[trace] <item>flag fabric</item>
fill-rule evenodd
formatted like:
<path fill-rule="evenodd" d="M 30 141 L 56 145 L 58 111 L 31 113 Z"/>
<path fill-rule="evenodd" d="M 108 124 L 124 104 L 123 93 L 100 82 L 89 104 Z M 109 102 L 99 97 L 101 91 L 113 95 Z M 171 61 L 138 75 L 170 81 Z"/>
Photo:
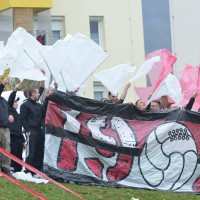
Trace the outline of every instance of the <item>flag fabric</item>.
<path fill-rule="evenodd" d="M 182 98 L 181 89 L 181 88 L 180 84 L 178 80 L 175 76 L 170 73 L 167 76 L 161 83 L 158 87 L 153 93 L 151 97 L 148 101 L 147 104 L 148 104 L 153 100 L 157 99 L 163 96 L 167 96 L 171 98 L 176 104 L 179 104 Z"/>
<path fill-rule="evenodd" d="M 8 69 L 12 62 L 14 58 L 7 50 L 5 50 L 4 46 L 0 46 L 0 75 L 3 75 L 4 74 L 4 70 Z"/>
<path fill-rule="evenodd" d="M 140 96 L 141 98 L 142 99 L 147 103 L 153 93 L 154 89 L 153 87 L 135 87 L 135 90 L 139 98 Z"/>
<path fill-rule="evenodd" d="M 166 191 L 200 193 L 200 181 L 199 174 L 200 166 L 199 162 L 200 146 L 199 129 L 200 131 L 200 114 L 182 109 L 171 111 L 162 111 L 158 112 L 142 111 L 138 110 L 134 105 L 126 104 L 115 105 L 111 103 L 106 103 L 75 96 L 69 96 L 61 92 L 57 92 L 50 96 L 45 123 L 46 127 L 45 142 L 44 169 L 45 173 L 51 177 L 57 179 L 61 179 L 83 183 L 115 187 L 132 187 Z"/>
<path fill-rule="evenodd" d="M 151 69 L 148 73 L 150 87 L 147 87 L 147 91 L 149 88 L 149 94 L 151 91 L 153 86 L 153 91 L 155 91 L 160 84 L 166 77 L 167 75 L 173 71 L 173 69 L 172 67 L 176 60 L 176 57 L 172 54 L 166 49 L 160 49 L 158 50 L 153 52 L 146 55 L 146 59 L 150 59 L 154 57 L 159 56 L 160 57 L 160 61 L 154 63 Z M 139 98 L 144 99 L 144 94 L 141 93 L 143 92 L 139 92 L 140 88 L 136 88 L 138 89 L 136 91 L 139 97 Z"/>
<path fill-rule="evenodd" d="M 107 69 L 101 71 L 97 73 L 94 73 L 94 75 L 112 94 L 117 95 L 120 90 L 122 87 L 125 81 L 125 78 L 129 75 L 134 73 L 136 67 L 132 67 L 127 63 L 128 64 L 124 64 L 118 65 L 114 67 Z"/>
<path fill-rule="evenodd" d="M 160 60 L 159 62 L 155 62 L 153 67 L 152 68 L 149 73 L 150 80 L 152 85 L 154 85 L 154 90 L 156 90 L 156 89 L 160 84 L 166 77 L 169 73 L 173 72 L 173 68 L 172 67 L 175 62 L 177 58 L 166 49 L 162 49 L 155 51 L 146 55 L 146 59 L 149 59 L 156 56 L 160 56 Z"/>
<path fill-rule="evenodd" d="M 138 79 L 147 75 L 152 68 L 155 63 L 160 61 L 160 57 L 158 56 L 154 56 L 156 57 L 153 57 L 147 60 L 142 64 L 137 72 L 134 76 L 134 77 L 129 81 L 132 82 Z"/>
<path fill-rule="evenodd" d="M 69 91 L 74 91 L 75 88 L 80 87 L 91 74 L 108 56 L 108 54 L 104 52 L 102 48 L 89 38 L 79 33 L 73 35 L 62 40 L 57 41 L 51 48 L 47 54 L 42 53 L 44 58 L 45 59 L 55 81 L 58 81 L 61 75 L 68 78 L 63 79 L 64 83 Z"/>
<path fill-rule="evenodd" d="M 188 65 L 186 66 L 185 66 L 184 70 L 180 72 L 180 76 L 179 80 L 181 87 L 183 95 L 183 98 L 181 102 L 180 103 L 183 107 L 187 104 L 193 95 L 197 92 L 197 96 L 196 96 L 194 104 L 192 109 L 196 111 L 200 108 L 200 98 L 199 94 L 200 90 L 199 91 L 200 85 L 199 72 L 200 66 L 192 67 L 194 66 Z"/>
<path fill-rule="evenodd" d="M 34 56 L 34 52 L 37 52 L 40 48 L 41 50 L 42 46 L 31 34 L 27 33 L 25 29 L 21 28 L 18 28 L 11 34 L 5 47 L 5 51 L 9 52 L 10 56 L 11 54 L 13 58 L 11 62 L 12 63 L 9 63 L 11 71 L 10 69 L 9 77 L 16 77 L 20 79 L 26 79 L 38 81 L 44 80 L 46 79 L 42 72 L 40 67 L 36 65 L 33 58 Z M 31 56 L 26 53 L 26 49 L 28 49 L 32 52 Z M 29 73 L 27 72 L 30 71 Z M 34 74 L 35 76 L 32 75 Z"/>

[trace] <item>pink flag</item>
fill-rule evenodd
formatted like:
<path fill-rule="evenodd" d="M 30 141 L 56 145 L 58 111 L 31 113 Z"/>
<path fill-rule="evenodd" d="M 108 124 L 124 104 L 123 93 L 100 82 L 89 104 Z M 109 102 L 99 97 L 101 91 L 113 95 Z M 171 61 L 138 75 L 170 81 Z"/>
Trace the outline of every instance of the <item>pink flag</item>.
<path fill-rule="evenodd" d="M 142 87 L 138 88 L 140 87 L 135 87 L 135 90 L 139 98 L 145 100 L 143 101 L 148 102 L 149 99 L 153 92 L 153 87 Z"/>
<path fill-rule="evenodd" d="M 156 56 L 160 56 L 160 61 L 155 63 L 154 64 L 153 68 L 151 69 L 149 73 L 150 81 L 153 87 L 154 85 L 154 90 L 156 90 L 156 89 L 165 78 L 167 75 L 173 71 L 173 69 L 172 67 L 175 62 L 177 58 L 166 49 L 161 49 L 159 50 L 158 50 L 146 55 L 146 59 L 149 59 Z"/>
<path fill-rule="evenodd" d="M 200 77 L 199 79 L 200 74 L 199 72 L 200 66 L 192 67 L 194 66 L 188 65 L 187 65 L 184 70 L 185 71 L 181 71 L 180 74 L 181 76 L 179 80 L 182 90 L 183 95 L 184 95 L 183 99 L 180 103 L 183 107 L 186 106 L 189 101 L 196 91 L 197 92 L 199 93 L 200 87 Z M 199 95 L 195 98 L 195 102 L 192 109 L 197 111 L 200 106 L 200 97 Z"/>
<path fill-rule="evenodd" d="M 145 91 L 144 93 L 144 88 L 138 88 L 137 87 L 136 92 L 139 98 L 143 99 L 147 99 L 146 98 L 147 95 L 145 93 L 152 95 L 153 91 L 155 91 L 161 83 L 166 77 L 167 75 L 173 71 L 173 69 L 172 67 L 176 60 L 176 57 L 172 54 L 166 49 L 160 49 L 146 55 L 146 60 L 156 56 L 160 56 L 160 60 L 159 62 L 155 62 L 152 68 L 149 72 L 148 74 L 150 81 L 151 87 L 146 87 Z"/>

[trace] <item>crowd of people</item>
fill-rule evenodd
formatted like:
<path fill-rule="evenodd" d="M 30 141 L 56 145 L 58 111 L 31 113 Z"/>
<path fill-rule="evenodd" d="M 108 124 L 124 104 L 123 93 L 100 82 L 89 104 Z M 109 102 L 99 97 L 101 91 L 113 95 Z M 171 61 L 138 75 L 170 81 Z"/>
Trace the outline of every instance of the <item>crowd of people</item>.
<path fill-rule="evenodd" d="M 26 162 L 37 169 L 41 171 L 42 170 L 44 150 L 44 123 L 46 110 L 46 106 L 43 105 L 38 102 L 39 99 L 44 90 L 44 84 L 42 81 L 39 88 L 31 88 L 24 90 L 24 94 L 27 99 L 23 103 L 20 107 L 20 115 L 17 111 L 19 98 L 16 98 L 19 88 L 20 84 L 16 84 L 7 101 L 1 96 L 0 99 L 0 147 L 6 150 L 21 160 L 22 158 L 23 149 L 26 148 Z M 1 163 L 1 171 L 12 177 L 11 169 L 14 172 L 19 172 L 22 170 L 22 166 L 16 162 L 3 155 L 2 154 Z M 9 83 L 9 79 L 5 78 L 0 85 L 0 96 L 3 91 L 5 86 Z M 26 168 L 25 172 L 29 172 Z M 31 172 L 33 176 L 36 174 Z M 26 133 L 24 135 L 22 130 Z"/>
<path fill-rule="evenodd" d="M 143 99 L 138 99 L 135 103 L 134 105 L 140 110 L 143 111 L 153 111 L 158 110 L 156 111 L 163 110 L 171 110 L 182 109 L 191 110 L 195 101 L 195 99 L 197 95 L 197 91 L 196 91 L 189 101 L 188 104 L 183 107 L 182 107 L 174 102 L 171 102 L 169 101 L 167 96 L 162 96 L 160 99 L 156 100 L 152 100 L 147 106 L 146 103 Z M 124 98 L 125 100 L 129 87 L 130 89 L 131 84 L 130 81 L 129 83 L 125 85 L 124 89 L 119 100 L 118 95 L 117 95 L 112 94 L 109 90 L 108 94 L 108 98 L 104 98 L 100 100 L 103 102 L 109 102 L 115 104 L 120 104 L 124 102 Z M 133 104 L 132 102 L 131 104 Z"/>
<path fill-rule="evenodd" d="M 46 94 L 46 97 L 43 104 L 39 103 L 39 99 L 44 91 L 44 81 L 40 82 L 39 88 L 31 88 L 24 90 L 24 94 L 27 99 L 23 103 L 20 107 L 20 115 L 17 111 L 19 98 L 16 98 L 18 89 L 19 91 L 20 84 L 16 84 L 7 101 L 1 96 L 5 86 L 9 83 L 9 79 L 5 78 L 0 85 L 0 147 L 6 150 L 21 160 L 23 151 L 26 147 L 26 155 L 25 162 L 37 169 L 42 171 L 43 165 L 44 151 L 45 131 L 45 118 L 48 102 L 48 97 L 59 87 L 56 83 L 54 84 L 55 88 L 49 88 Z M 139 99 L 135 102 L 135 106 L 141 111 L 170 109 L 172 110 L 179 109 L 179 106 L 172 102 L 170 103 L 168 102 L 168 98 L 165 96 L 158 100 L 153 100 L 148 106 L 143 99 Z M 11 161 L 8 157 L 1 155 L 1 171 L 12 177 L 11 168 L 13 172 L 19 172 L 22 170 L 22 166 L 15 161 Z M 130 83 L 126 84 L 122 93 L 119 99 L 117 95 L 114 95 L 110 92 L 108 92 L 108 97 L 101 100 L 103 102 L 107 103 L 120 104 L 124 103 L 128 90 L 132 84 Z M 188 109 L 191 110 L 195 100 L 197 93 L 195 93 L 188 103 L 184 109 Z M 80 89 L 77 89 L 73 92 L 65 91 L 69 95 L 76 95 L 76 92 Z M 25 169 L 25 173 L 30 173 L 34 176 L 38 175 L 29 170 Z M 24 135 L 22 130 L 24 130 Z"/>

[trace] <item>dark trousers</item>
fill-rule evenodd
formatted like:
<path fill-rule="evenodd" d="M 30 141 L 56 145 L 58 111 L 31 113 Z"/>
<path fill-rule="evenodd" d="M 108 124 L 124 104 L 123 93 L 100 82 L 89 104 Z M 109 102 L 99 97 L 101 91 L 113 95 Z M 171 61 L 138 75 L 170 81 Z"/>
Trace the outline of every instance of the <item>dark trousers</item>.
<path fill-rule="evenodd" d="M 43 130 L 31 130 L 30 132 L 30 136 L 28 133 L 27 137 L 27 141 L 26 156 L 26 163 L 27 163 L 32 166 L 41 171 L 43 166 L 44 148 L 44 137 L 42 131 Z"/>
<path fill-rule="evenodd" d="M 19 137 L 13 134 L 10 135 L 11 143 L 11 154 L 12 154 L 21 160 L 22 160 L 23 144 L 23 138 L 21 137 Z M 11 162 L 11 167 L 13 167 L 15 172 L 20 172 L 22 170 L 22 166 L 14 161 L 12 159 Z"/>

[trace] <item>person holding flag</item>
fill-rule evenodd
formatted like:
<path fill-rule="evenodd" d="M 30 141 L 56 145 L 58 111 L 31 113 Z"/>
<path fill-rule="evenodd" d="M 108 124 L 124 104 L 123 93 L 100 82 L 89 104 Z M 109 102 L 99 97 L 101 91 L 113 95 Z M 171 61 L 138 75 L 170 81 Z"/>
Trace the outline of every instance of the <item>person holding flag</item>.
<path fill-rule="evenodd" d="M 14 89 L 12 93 L 11 91 L 9 98 L 8 99 L 8 103 L 10 107 L 11 110 L 10 111 L 14 118 L 14 122 L 13 123 L 9 123 L 10 134 L 11 144 L 11 154 L 12 154 L 21 160 L 22 160 L 23 147 L 25 147 L 25 139 L 22 133 L 22 128 L 20 115 L 17 111 L 18 105 L 19 96 L 18 98 L 16 98 L 16 94 L 19 88 L 20 84 L 21 83 L 17 84 L 16 84 Z M 22 166 L 16 162 L 12 160 L 11 163 L 11 167 L 12 167 L 14 172 L 19 172 L 22 170 Z"/>
<path fill-rule="evenodd" d="M 120 99 L 118 99 L 117 95 L 112 94 L 109 90 L 108 95 L 108 100 L 105 102 L 109 102 L 114 104 L 118 104 L 123 103 L 125 99 L 129 88 L 130 88 L 131 84 L 131 82 L 128 82 L 125 86 L 123 91 L 120 97 Z"/>

